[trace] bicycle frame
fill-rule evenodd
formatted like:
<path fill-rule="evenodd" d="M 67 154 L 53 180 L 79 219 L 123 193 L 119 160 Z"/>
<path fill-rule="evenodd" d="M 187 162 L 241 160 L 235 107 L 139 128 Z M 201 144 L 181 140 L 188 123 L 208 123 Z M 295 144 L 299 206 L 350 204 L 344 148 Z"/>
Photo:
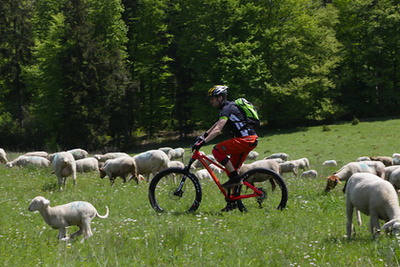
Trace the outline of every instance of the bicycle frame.
<path fill-rule="evenodd" d="M 207 161 L 215 165 L 220 169 L 224 171 L 227 175 L 229 175 L 229 171 L 224 167 L 215 161 L 214 161 L 198 151 L 199 150 L 194 150 L 194 152 L 187 166 L 189 170 L 192 164 L 196 159 L 199 160 L 209 173 L 216 184 L 228 202 L 233 202 L 237 200 L 254 197 L 262 196 L 263 192 L 253 185 L 247 182 L 248 181 L 243 181 L 243 185 L 244 185 L 253 191 L 253 193 L 249 194 L 236 196 L 231 194 L 230 193 L 231 189 L 228 189 L 228 193 L 221 185 L 221 184 L 216 176 L 212 170 L 207 163 Z"/>

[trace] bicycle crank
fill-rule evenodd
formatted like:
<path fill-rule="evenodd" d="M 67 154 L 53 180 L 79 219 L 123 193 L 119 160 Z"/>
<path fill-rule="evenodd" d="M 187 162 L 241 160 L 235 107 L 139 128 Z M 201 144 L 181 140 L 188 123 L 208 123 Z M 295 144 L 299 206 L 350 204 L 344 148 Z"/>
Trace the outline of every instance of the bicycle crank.
<path fill-rule="evenodd" d="M 258 205 L 259 203 L 259 208 L 262 208 L 262 205 L 261 205 L 263 201 L 265 201 L 267 197 L 267 190 L 261 187 L 256 189 L 260 190 L 262 193 L 262 195 L 257 197 L 256 197 Z"/>

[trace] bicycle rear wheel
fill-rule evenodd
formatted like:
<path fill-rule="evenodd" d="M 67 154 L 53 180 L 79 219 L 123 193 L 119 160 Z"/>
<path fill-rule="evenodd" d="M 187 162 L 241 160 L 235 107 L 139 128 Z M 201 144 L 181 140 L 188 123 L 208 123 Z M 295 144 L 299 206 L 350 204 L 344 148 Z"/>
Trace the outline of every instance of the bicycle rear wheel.
<path fill-rule="evenodd" d="M 186 169 L 178 168 L 167 168 L 156 175 L 152 180 L 149 187 L 149 197 L 150 203 L 154 210 L 158 212 L 180 213 L 193 212 L 197 210 L 201 202 L 202 194 L 201 186 L 197 177 Z"/>
<path fill-rule="evenodd" d="M 276 210 L 274 209 L 282 210 L 285 208 L 288 200 L 288 192 L 287 187 L 284 181 L 281 176 L 277 173 L 269 169 L 261 168 L 256 168 L 258 169 L 253 169 L 243 174 L 244 180 L 248 182 L 258 188 L 263 192 L 263 196 L 242 199 L 237 201 L 237 206 L 239 210 L 243 212 L 253 208 L 266 208 L 267 211 Z M 235 187 L 235 195 L 243 195 L 250 194 L 254 191 L 244 185 Z"/>

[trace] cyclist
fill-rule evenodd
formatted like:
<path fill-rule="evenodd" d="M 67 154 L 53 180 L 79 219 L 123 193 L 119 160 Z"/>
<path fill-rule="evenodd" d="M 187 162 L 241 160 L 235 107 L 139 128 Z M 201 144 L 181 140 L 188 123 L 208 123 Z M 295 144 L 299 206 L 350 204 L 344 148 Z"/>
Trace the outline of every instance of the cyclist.
<path fill-rule="evenodd" d="M 214 108 L 220 109 L 219 118 L 215 124 L 202 135 L 197 138 L 193 148 L 198 150 L 204 145 L 209 142 L 221 133 L 225 125 L 227 125 L 233 137 L 225 141 L 221 142 L 214 146 L 212 153 L 216 160 L 223 165 L 224 165 L 229 172 L 229 180 L 225 183 L 221 185 L 225 188 L 229 188 L 242 184 L 242 179 L 238 174 L 237 169 L 240 168 L 250 151 L 254 149 L 258 143 L 258 137 L 254 129 L 247 125 L 247 119 L 240 109 L 234 102 L 227 100 L 227 86 L 223 85 L 215 85 L 208 90 L 207 97 Z"/>

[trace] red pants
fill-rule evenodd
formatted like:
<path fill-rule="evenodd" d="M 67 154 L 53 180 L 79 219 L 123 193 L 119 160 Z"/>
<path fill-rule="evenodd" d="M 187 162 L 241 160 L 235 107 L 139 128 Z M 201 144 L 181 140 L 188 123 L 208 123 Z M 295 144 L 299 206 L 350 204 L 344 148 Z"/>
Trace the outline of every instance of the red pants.
<path fill-rule="evenodd" d="M 232 164 L 236 170 L 240 168 L 250 151 L 251 151 L 257 146 L 258 142 L 258 135 L 251 135 L 253 136 L 241 137 L 235 137 L 219 143 L 213 148 L 212 153 L 216 160 L 225 166 L 230 159 Z"/>

